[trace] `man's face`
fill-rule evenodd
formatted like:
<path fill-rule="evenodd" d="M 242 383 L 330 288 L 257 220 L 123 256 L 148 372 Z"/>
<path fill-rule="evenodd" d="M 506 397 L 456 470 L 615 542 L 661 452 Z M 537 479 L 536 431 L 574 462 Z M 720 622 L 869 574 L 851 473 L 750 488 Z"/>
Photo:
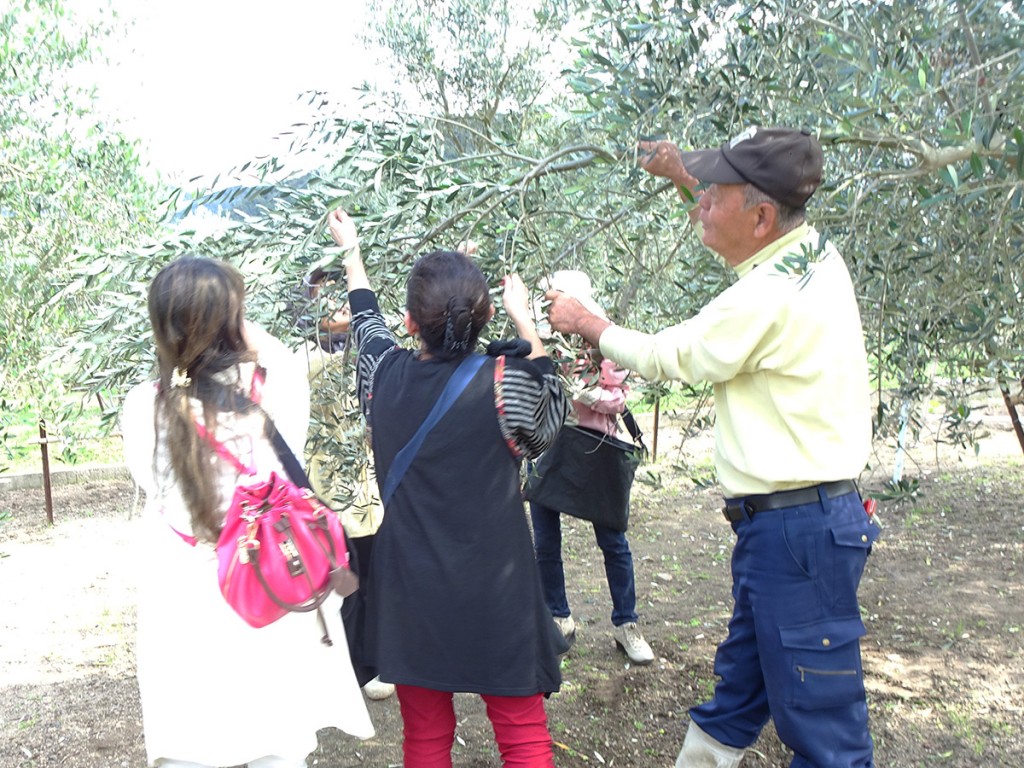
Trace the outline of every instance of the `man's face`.
<path fill-rule="evenodd" d="M 754 228 L 757 222 L 758 212 L 757 206 L 745 208 L 744 184 L 711 184 L 700 197 L 699 217 L 703 227 L 703 243 L 718 254 L 731 266 L 736 266 L 754 254 L 759 248 L 754 236 Z"/>

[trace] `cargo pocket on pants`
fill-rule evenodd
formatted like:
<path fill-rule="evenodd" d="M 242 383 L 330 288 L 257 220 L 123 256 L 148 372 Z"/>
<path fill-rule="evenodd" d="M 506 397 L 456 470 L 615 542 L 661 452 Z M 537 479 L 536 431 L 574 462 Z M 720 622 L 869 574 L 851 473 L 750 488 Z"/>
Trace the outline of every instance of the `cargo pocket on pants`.
<path fill-rule="evenodd" d="M 835 544 L 841 547 L 847 547 L 866 550 L 870 552 L 872 546 L 881 533 L 880 528 L 865 515 L 863 521 L 857 521 L 851 524 L 833 527 L 832 532 Z"/>
<path fill-rule="evenodd" d="M 790 663 L 790 684 L 786 703 L 798 709 L 809 710 L 845 705 L 864 699 L 864 693 L 859 641 L 866 631 L 859 616 L 845 619 L 836 619 L 795 627 L 780 628 L 781 642 Z"/>

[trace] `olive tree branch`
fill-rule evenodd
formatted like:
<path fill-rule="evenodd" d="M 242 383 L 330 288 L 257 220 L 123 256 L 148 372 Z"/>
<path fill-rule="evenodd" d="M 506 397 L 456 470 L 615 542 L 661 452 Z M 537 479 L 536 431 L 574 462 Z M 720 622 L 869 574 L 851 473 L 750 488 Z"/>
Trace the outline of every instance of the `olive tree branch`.
<path fill-rule="evenodd" d="M 462 208 L 431 229 L 417 241 L 414 250 L 419 250 L 423 245 L 454 226 L 461 220 L 481 207 L 497 194 L 502 194 L 502 200 L 513 192 L 515 188 L 548 175 L 563 173 L 590 166 L 600 159 L 617 159 L 605 150 L 591 145 L 580 145 L 561 149 L 548 157 L 532 163 L 530 169 L 505 182 L 493 186 L 483 191 Z M 576 154 L 583 152 L 587 153 L 583 157 L 559 163 L 552 161 L 569 154 Z"/>
<path fill-rule="evenodd" d="M 674 190 L 676 185 L 671 181 L 665 181 L 643 197 L 636 205 L 626 205 L 609 218 L 602 221 L 599 225 L 571 243 L 563 249 L 555 259 L 555 266 L 561 263 L 564 258 L 584 245 L 591 239 L 615 224 L 628 215 L 646 209 L 656 197 L 670 189 Z"/>

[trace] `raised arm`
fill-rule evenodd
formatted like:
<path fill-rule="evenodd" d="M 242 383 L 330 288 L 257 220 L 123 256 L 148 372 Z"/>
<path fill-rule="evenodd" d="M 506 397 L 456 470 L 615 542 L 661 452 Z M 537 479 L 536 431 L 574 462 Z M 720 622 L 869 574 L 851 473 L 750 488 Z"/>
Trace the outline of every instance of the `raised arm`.
<path fill-rule="evenodd" d="M 364 288 L 369 290 L 370 284 L 361 257 L 358 238 L 354 221 L 346 212 L 339 208 L 332 211 L 328 214 L 328 224 L 331 235 L 337 245 L 341 247 L 344 253 L 343 262 L 346 272 L 348 291 Z"/>
<path fill-rule="evenodd" d="M 328 225 L 332 238 L 344 250 L 343 262 L 346 272 L 353 338 L 359 353 L 357 359 L 357 390 L 363 414 L 369 414 L 370 389 L 377 367 L 386 354 L 397 347 L 395 337 L 384 321 L 375 296 L 371 288 L 361 257 L 355 224 L 349 215 L 339 208 L 328 213 Z"/>
<path fill-rule="evenodd" d="M 699 196 L 695 191 L 700 182 L 686 170 L 682 160 L 682 154 L 677 145 L 669 141 L 638 141 L 640 167 L 654 176 L 666 178 L 673 182 L 682 201 L 689 204 Z M 691 220 L 697 217 L 697 209 L 693 208 L 689 213 Z"/>
<path fill-rule="evenodd" d="M 547 356 L 543 343 L 538 333 L 528 305 L 529 295 L 524 283 L 517 273 L 503 278 L 503 304 L 508 315 L 515 325 L 517 333 L 520 337 L 530 342 L 531 346 L 530 359 Z"/>

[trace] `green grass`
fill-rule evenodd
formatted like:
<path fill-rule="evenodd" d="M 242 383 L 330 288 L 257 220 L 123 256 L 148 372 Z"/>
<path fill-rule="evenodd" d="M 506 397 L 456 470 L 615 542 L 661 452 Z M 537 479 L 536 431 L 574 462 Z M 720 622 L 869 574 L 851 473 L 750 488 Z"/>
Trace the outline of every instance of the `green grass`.
<path fill-rule="evenodd" d="M 701 398 L 693 394 L 692 389 L 679 384 L 660 384 L 659 388 L 664 388 L 660 396 L 660 413 L 665 413 L 678 410 L 687 411 L 697 406 L 700 402 Z M 653 412 L 656 399 L 654 393 L 639 391 L 637 387 L 628 399 L 628 406 L 633 413 L 646 413 Z"/>
<path fill-rule="evenodd" d="M 59 425 L 47 416 L 47 453 L 51 468 L 94 463 L 103 464 L 115 464 L 123 462 L 123 450 L 120 435 L 106 434 L 101 422 L 101 413 L 97 403 L 86 407 L 74 421 Z M 13 472 L 42 470 L 42 451 L 39 426 L 40 416 L 33 403 L 25 401 L 14 407 L 8 407 L 0 416 L 0 471 Z M 68 398 L 68 404 L 74 404 L 74 399 Z"/>

